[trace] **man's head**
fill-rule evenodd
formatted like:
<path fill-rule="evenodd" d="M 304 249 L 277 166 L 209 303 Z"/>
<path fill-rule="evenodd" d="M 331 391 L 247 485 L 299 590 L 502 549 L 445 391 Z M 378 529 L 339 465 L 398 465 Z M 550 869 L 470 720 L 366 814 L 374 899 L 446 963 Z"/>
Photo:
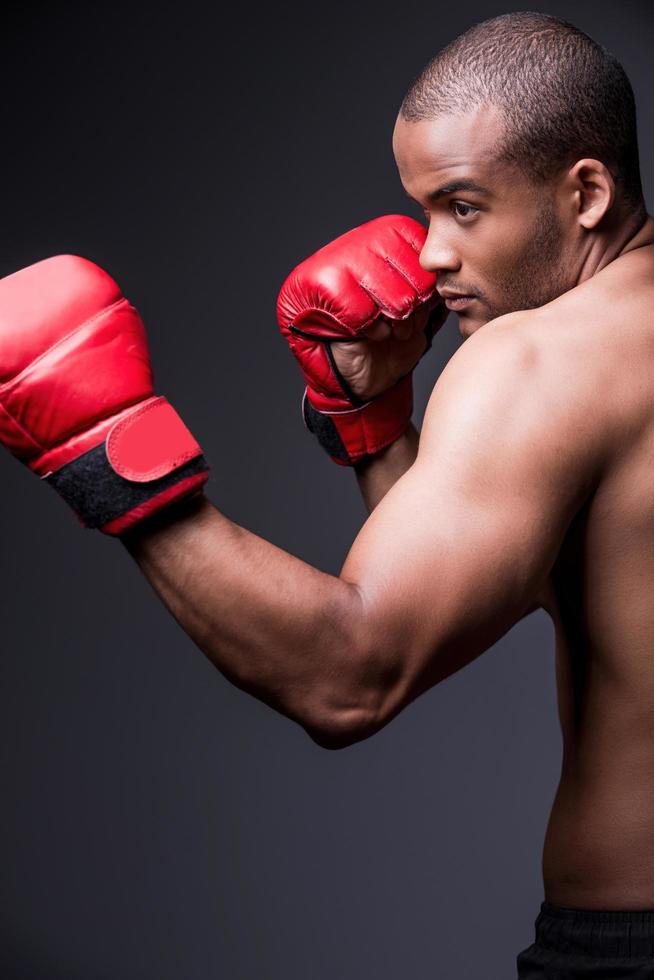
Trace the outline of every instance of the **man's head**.
<path fill-rule="evenodd" d="M 474 296 L 474 300 L 459 311 L 464 335 L 503 313 L 542 305 L 578 283 L 597 236 L 615 234 L 617 228 L 635 231 L 646 219 L 639 170 L 635 107 L 632 88 L 622 67 L 605 49 L 568 23 L 542 13 L 522 12 L 497 17 L 474 26 L 442 50 L 416 79 L 402 102 L 392 142 L 404 189 L 423 207 L 431 230 L 421 256 L 422 265 L 438 272 L 438 290 Z"/>

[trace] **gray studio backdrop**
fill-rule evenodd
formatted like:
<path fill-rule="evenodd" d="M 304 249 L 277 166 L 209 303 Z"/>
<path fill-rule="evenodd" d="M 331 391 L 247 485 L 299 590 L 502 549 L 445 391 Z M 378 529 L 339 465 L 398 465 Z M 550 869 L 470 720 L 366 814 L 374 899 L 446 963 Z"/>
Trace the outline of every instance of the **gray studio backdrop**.
<path fill-rule="evenodd" d="M 368 980 L 508 980 L 515 976 L 515 953 L 530 943 L 541 898 L 540 859 L 546 821 L 559 773 L 561 744 L 555 704 L 552 627 L 542 611 L 529 617 L 475 663 L 427 693 L 375 737 L 339 752 L 322 750 L 296 725 L 226 682 L 173 621 L 118 542 L 81 529 L 62 501 L 5 453 L 0 456 L 2 559 L 0 894 L 0 977 L 58 980 Z M 389 144 L 395 113 L 408 83 L 438 48 L 477 20 L 521 6 L 463 1 L 448 7 L 411 0 L 381 4 L 366 0 L 353 6 L 299 3 L 219 10 L 218 5 L 21 4 L 4 8 L 0 46 L 3 95 L 1 276 L 60 251 L 79 253 L 106 267 L 141 311 L 148 326 L 158 391 L 168 396 L 201 442 L 212 465 L 211 498 L 230 518 L 326 571 L 337 573 L 366 515 L 351 471 L 330 464 L 300 421 L 301 376 L 277 330 L 273 307 L 281 281 L 297 262 L 340 233 L 381 213 L 417 213 L 400 188 Z M 637 91 L 645 191 L 652 189 L 654 153 L 651 107 L 653 16 L 649 5 L 623 2 L 614 7 L 584 0 L 536 7 L 572 20 L 620 57 Z M 417 371 L 417 422 L 436 378 L 461 341 L 452 318 Z"/>

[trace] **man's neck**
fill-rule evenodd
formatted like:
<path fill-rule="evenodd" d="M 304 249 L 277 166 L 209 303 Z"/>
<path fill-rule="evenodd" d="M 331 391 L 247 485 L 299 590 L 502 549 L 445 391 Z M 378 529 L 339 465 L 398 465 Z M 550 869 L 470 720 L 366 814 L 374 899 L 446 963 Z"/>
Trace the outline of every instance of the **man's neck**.
<path fill-rule="evenodd" d="M 628 239 L 623 247 L 618 254 L 622 255 L 634 249 L 654 244 L 654 217 L 647 215 L 644 222 Z"/>
<path fill-rule="evenodd" d="M 580 283 L 596 274 L 616 259 L 634 250 L 654 244 L 654 218 L 646 214 L 643 220 L 634 227 L 633 222 L 623 221 L 619 222 L 616 226 L 597 238 L 589 250 L 584 260 L 578 282 Z"/>

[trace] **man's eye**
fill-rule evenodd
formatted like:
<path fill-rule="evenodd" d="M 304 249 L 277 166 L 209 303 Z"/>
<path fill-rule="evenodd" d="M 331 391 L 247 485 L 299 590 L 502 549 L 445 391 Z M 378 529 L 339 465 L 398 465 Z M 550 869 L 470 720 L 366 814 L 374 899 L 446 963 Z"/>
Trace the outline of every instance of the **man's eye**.
<path fill-rule="evenodd" d="M 461 201 L 452 201 L 450 205 L 455 214 L 459 217 L 466 218 L 474 216 L 478 211 L 478 209 Z"/>

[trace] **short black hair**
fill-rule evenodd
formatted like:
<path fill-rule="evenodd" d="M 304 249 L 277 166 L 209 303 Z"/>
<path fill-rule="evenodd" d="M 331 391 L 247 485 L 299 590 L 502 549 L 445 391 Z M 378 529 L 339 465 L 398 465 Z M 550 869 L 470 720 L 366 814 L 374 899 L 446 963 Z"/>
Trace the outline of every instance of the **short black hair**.
<path fill-rule="evenodd" d="M 632 86 L 621 64 L 605 48 L 570 23 L 541 12 L 521 11 L 495 17 L 475 25 L 452 41 L 431 60 L 411 86 L 400 107 L 400 116 L 407 121 L 430 119 L 445 113 L 459 113 L 484 105 L 495 105 L 505 117 L 505 133 L 496 150 L 499 159 L 518 166 L 532 181 L 546 182 L 584 156 L 599 160 L 608 167 L 629 210 L 644 218 L 645 212 L 639 163 L 635 101 Z"/>

